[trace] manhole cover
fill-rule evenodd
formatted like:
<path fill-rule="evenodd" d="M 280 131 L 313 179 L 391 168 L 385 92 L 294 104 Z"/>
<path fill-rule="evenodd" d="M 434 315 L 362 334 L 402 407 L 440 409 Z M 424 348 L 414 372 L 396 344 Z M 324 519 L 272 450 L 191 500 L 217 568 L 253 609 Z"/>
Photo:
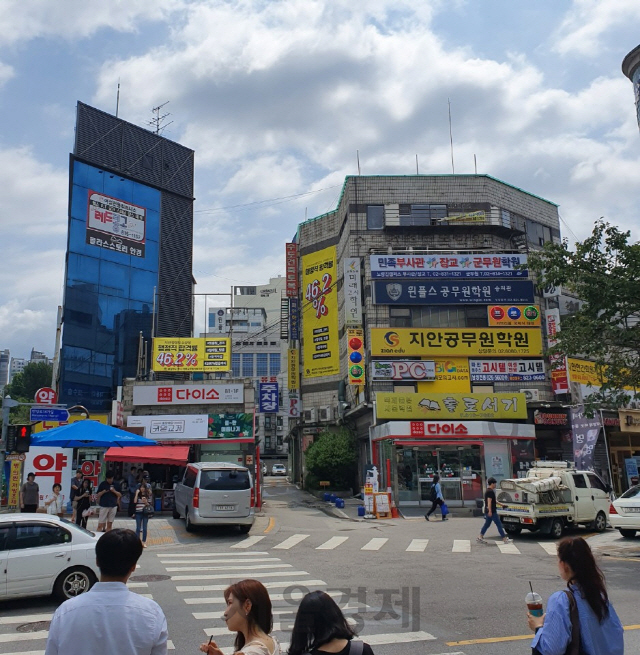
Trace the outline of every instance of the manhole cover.
<path fill-rule="evenodd" d="M 149 575 L 140 575 L 132 576 L 128 579 L 135 582 L 152 582 L 159 581 L 168 580 L 172 577 L 168 575 L 156 574 L 151 574 Z"/>
<path fill-rule="evenodd" d="M 50 625 L 51 621 L 40 621 L 36 622 L 28 623 L 20 625 L 16 629 L 17 632 L 24 633 L 36 632 L 40 631 L 49 630 Z"/>

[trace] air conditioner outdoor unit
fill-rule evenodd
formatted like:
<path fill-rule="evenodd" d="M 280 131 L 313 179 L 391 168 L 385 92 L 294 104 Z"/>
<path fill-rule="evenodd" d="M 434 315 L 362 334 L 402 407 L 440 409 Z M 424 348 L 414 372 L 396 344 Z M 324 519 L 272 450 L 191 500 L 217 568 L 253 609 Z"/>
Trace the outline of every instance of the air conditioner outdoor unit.
<path fill-rule="evenodd" d="M 319 420 L 322 421 L 328 422 L 333 420 L 332 411 L 332 406 L 323 407 L 319 408 Z"/>
<path fill-rule="evenodd" d="M 283 428 L 283 426 L 281 425 L 277 425 L 277 430 L 278 432 L 282 432 Z"/>
<path fill-rule="evenodd" d="M 316 421 L 316 410 L 315 408 L 311 408 L 303 411 L 303 421 L 309 423 L 315 423 Z"/>
<path fill-rule="evenodd" d="M 534 402 L 539 401 L 539 389 L 520 389 L 520 393 L 524 393 L 525 395 L 526 402 Z"/>

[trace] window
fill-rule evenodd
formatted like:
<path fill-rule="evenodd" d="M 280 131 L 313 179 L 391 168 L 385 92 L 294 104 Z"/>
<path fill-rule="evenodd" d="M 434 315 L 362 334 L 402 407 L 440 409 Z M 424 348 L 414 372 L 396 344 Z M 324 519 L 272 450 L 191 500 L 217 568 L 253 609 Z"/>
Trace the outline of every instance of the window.
<path fill-rule="evenodd" d="M 59 526 L 35 522 L 21 522 L 16 525 L 15 537 L 11 540 L 10 549 L 13 550 L 42 547 L 60 544 L 71 543 L 71 534 L 66 530 Z"/>
<path fill-rule="evenodd" d="M 447 209 L 446 205 L 417 204 L 412 205 L 404 204 L 399 205 L 399 218 L 401 226 L 423 226 L 438 225 L 447 215 Z"/>
<path fill-rule="evenodd" d="M 265 415 L 264 420 L 264 425 L 265 429 L 271 429 L 272 425 L 272 417 L 269 415 Z"/>
<path fill-rule="evenodd" d="M 268 357 L 267 353 L 260 353 L 256 355 L 256 376 L 260 377 L 269 375 L 268 370 Z"/>
<path fill-rule="evenodd" d="M 183 485 L 192 488 L 195 486 L 197 475 L 197 471 L 192 468 L 188 468 L 185 472 L 184 480 L 183 481 Z"/>
<path fill-rule="evenodd" d="M 4 525 L 0 525 L 0 552 L 3 551 L 8 550 L 8 542 L 9 534 L 11 527 L 9 523 Z"/>
<path fill-rule="evenodd" d="M 592 473 L 588 473 L 587 476 L 591 488 L 595 488 L 607 492 L 607 487 L 603 481 L 596 475 Z"/>
<path fill-rule="evenodd" d="M 587 483 L 583 474 L 579 474 L 575 473 L 577 474 L 573 474 L 573 478 L 575 487 L 580 489 L 585 488 L 587 488 Z"/>
<path fill-rule="evenodd" d="M 280 353 L 269 353 L 269 376 L 276 376 L 280 373 L 281 367 L 281 357 Z"/>
<path fill-rule="evenodd" d="M 271 436 L 265 436 L 265 448 L 267 449 L 271 449 Z"/>
<path fill-rule="evenodd" d="M 367 207 L 367 229 L 374 230 L 384 229 L 384 205 L 371 205 Z"/>
<path fill-rule="evenodd" d="M 399 307 L 390 308 L 390 327 L 450 328 L 479 327 L 487 327 L 488 321 L 486 307 L 464 306 L 425 306 Z"/>
<path fill-rule="evenodd" d="M 233 377 L 240 377 L 240 354 L 232 354 L 232 373 Z"/>
<path fill-rule="evenodd" d="M 249 354 L 244 353 L 242 357 L 242 377 L 253 377 L 254 373 L 253 374 L 254 364 L 254 357 L 253 353 Z"/>
<path fill-rule="evenodd" d="M 247 470 L 238 470 L 230 469 L 228 470 L 202 470 L 200 480 L 200 489 L 208 491 L 216 491 L 245 490 L 251 488 L 250 478 Z"/>

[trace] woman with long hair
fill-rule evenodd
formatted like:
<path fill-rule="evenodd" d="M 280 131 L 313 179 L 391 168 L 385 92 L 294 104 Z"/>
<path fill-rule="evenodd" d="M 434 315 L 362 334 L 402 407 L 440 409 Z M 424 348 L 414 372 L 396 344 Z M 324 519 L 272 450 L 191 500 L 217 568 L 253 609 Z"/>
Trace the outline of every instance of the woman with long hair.
<path fill-rule="evenodd" d="M 597 564 L 588 543 L 581 537 L 567 537 L 558 543 L 558 565 L 561 578 L 567 582 L 567 590 L 556 592 L 549 598 L 546 613 L 538 618 L 528 612 L 528 625 L 536 633 L 531 645 L 533 655 L 564 655 L 570 645 L 586 655 L 623 655 L 624 649 L 622 625 L 608 597 L 604 576 Z"/>
<path fill-rule="evenodd" d="M 267 590 L 262 583 L 256 580 L 248 579 L 231 585 L 224 591 L 226 606 L 224 617 L 228 629 L 237 633 L 234 646 L 236 653 L 240 651 L 246 655 L 281 655 L 281 648 L 275 637 L 270 635 L 273 625 L 272 604 Z M 214 641 L 201 644 L 200 650 L 208 655 L 222 655 L 222 652 Z"/>
<path fill-rule="evenodd" d="M 293 627 L 288 655 L 301 655 L 308 653 L 319 655 L 326 653 L 333 655 L 374 655 L 370 645 L 357 640 L 353 641 L 356 634 L 347 621 L 339 607 L 329 595 L 322 591 L 314 591 L 307 594 L 301 601 Z"/>
<path fill-rule="evenodd" d="M 433 477 L 431 489 L 432 489 L 431 493 L 432 505 L 429 511 L 425 515 L 425 520 L 430 521 L 429 517 L 435 512 L 438 506 L 442 506 L 444 499 L 440 482 L 440 475 L 436 473 Z M 446 516 L 442 515 L 442 521 L 447 520 Z"/>
<path fill-rule="evenodd" d="M 76 504 L 76 524 L 86 529 L 88 520 L 88 513 L 91 506 L 91 497 L 93 492 L 89 478 L 84 478 L 75 496 Z"/>

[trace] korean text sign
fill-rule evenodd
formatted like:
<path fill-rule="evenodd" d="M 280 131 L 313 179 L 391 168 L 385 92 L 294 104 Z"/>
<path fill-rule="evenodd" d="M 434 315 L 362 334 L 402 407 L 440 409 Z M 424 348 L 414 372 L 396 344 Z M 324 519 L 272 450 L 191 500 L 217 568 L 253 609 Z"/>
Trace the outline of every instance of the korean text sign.
<path fill-rule="evenodd" d="M 259 385 L 259 413 L 277 413 L 279 404 L 278 395 L 279 395 L 278 382 L 261 382 Z"/>
<path fill-rule="evenodd" d="M 297 390 L 299 387 L 299 351 L 296 347 L 288 350 L 288 390 Z"/>
<path fill-rule="evenodd" d="M 230 370 L 231 351 L 230 338 L 153 338 L 153 354 L 152 367 L 154 371 L 177 372 L 214 372 Z"/>
<path fill-rule="evenodd" d="M 465 356 L 487 355 L 492 356 L 542 356 L 542 336 L 539 330 L 504 328 L 453 328 L 449 329 L 381 328 L 371 328 L 371 351 L 373 356 L 423 356 L 427 357 L 460 355 Z"/>
<path fill-rule="evenodd" d="M 409 393 L 404 394 L 398 393 L 376 392 L 378 418 L 401 420 L 406 419 L 436 420 L 443 419 L 486 420 L 509 419 L 527 419 L 527 413 L 525 395 L 520 393 Z"/>
<path fill-rule="evenodd" d="M 336 247 L 332 246 L 302 257 L 302 287 L 303 297 L 302 316 L 304 345 L 303 352 L 303 374 L 305 378 L 312 378 L 338 374 L 340 370 L 339 350 L 336 260 Z"/>
<path fill-rule="evenodd" d="M 72 472 L 73 449 L 68 449 L 48 447 L 38 447 L 32 446 L 26 456 L 24 466 L 27 473 L 32 472 L 36 473 L 36 481 L 39 485 L 40 499 L 40 506 L 44 505 L 44 501 L 52 495 L 52 486 L 56 483 L 61 484 L 63 501 L 68 500 L 71 482 Z"/>
<path fill-rule="evenodd" d="M 541 327 L 541 316 L 539 308 L 534 305 L 522 306 L 524 305 L 492 305 L 488 307 L 488 322 L 489 326 L 500 327 Z"/>
<path fill-rule="evenodd" d="M 346 258 L 343 260 L 344 270 L 344 282 L 343 287 L 344 291 L 345 325 L 348 327 L 360 327 L 362 323 L 361 289 L 360 266 L 360 258 Z"/>
<path fill-rule="evenodd" d="M 298 245 L 295 243 L 286 243 L 286 296 L 291 298 L 298 296 Z"/>
<path fill-rule="evenodd" d="M 239 414 L 210 414 L 208 418 L 208 438 L 223 439 L 253 438 L 253 414 L 241 413 Z"/>
<path fill-rule="evenodd" d="M 471 379 L 475 382 L 499 382 L 510 381 L 514 382 L 545 381 L 545 368 L 543 359 L 521 360 L 510 359 L 492 360 L 483 360 L 470 360 Z"/>

